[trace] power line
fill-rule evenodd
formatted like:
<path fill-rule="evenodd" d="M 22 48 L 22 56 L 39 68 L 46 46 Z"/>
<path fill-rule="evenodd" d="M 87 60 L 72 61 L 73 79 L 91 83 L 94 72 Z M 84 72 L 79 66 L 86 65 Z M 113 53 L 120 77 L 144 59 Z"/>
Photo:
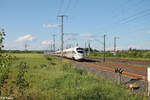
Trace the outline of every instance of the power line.
<path fill-rule="evenodd" d="M 93 39 L 101 44 L 103 44 L 103 42 L 94 38 Z"/>
<path fill-rule="evenodd" d="M 129 2 L 132 0 L 126 0 L 126 1 L 122 3 L 118 6 L 120 9 L 119 9 L 121 12 L 122 14 L 124 9 L 125 10 L 124 8 L 126 8 L 126 11 L 128 11 L 127 7 L 128 9 L 129 7 L 132 3 Z M 115 12 L 114 10 L 115 13 L 113 17 L 113 18 L 117 18 L 118 19 L 120 12 L 118 14 L 116 11 L 118 11 L 118 9 L 117 7 L 117 10 L 115 9 Z"/>
<path fill-rule="evenodd" d="M 67 11 L 69 10 L 71 4 L 71 0 L 68 0 L 68 3 L 66 9 L 64 10 L 64 14 L 68 12 Z"/>
<path fill-rule="evenodd" d="M 135 17 L 141 14 L 145 13 L 150 10 L 150 9 L 143 10 L 133 15 L 131 15 L 132 16 L 127 17 L 113 23 L 111 25 L 115 26 L 114 25 L 117 25 L 117 23 L 123 22 L 133 17 Z M 136 5 L 142 4 L 143 3 L 143 1 L 145 1 L 145 0 L 141 0 L 139 2 L 135 3 Z M 124 6 L 123 4 L 126 4 L 127 5 L 128 2 L 132 0 L 128 0 L 126 2 L 121 5 L 122 8 Z M 131 7 L 126 8 L 126 11 L 131 11 Z M 106 25 L 104 27 L 110 27 L 110 25 Z M 117 18 L 118 16 L 115 17 L 114 15 L 114 18 Z M 120 17 L 119 19 L 122 18 Z M 131 3 L 130 3 L 131 4 Z M 137 7 L 137 6 L 136 6 Z M 130 8 L 130 9 L 129 9 Z"/>
<path fill-rule="evenodd" d="M 79 1 L 80 0 L 75 0 L 76 2 L 74 4 L 73 8 L 76 8 Z"/>
<path fill-rule="evenodd" d="M 141 6 L 143 9 L 143 4 L 145 1 L 146 0 L 142 0 L 138 2 L 136 6 L 136 9 L 133 11 L 136 11 L 140 9 L 141 9 Z"/>
<path fill-rule="evenodd" d="M 61 12 L 62 8 L 64 4 L 64 0 L 59 0 L 61 1 L 60 4 L 57 15 L 59 15 Z"/>
<path fill-rule="evenodd" d="M 25 47 L 25 51 L 27 51 L 28 45 L 26 41 L 24 47 Z"/>
<path fill-rule="evenodd" d="M 105 63 L 105 48 L 106 46 L 105 41 L 106 35 L 104 33 L 104 55 L 103 60 Z"/>
<path fill-rule="evenodd" d="M 88 42 L 88 58 L 90 55 L 90 39 Z"/>
<path fill-rule="evenodd" d="M 86 40 L 85 42 L 85 50 L 86 48 Z"/>
<path fill-rule="evenodd" d="M 150 7 L 149 9 L 143 10 L 135 14 L 125 18 L 119 21 L 125 21 L 131 18 L 136 17 L 149 11 L 150 11 Z"/>
<path fill-rule="evenodd" d="M 120 38 L 117 37 L 114 37 L 114 52 L 116 55 L 116 46 L 117 48 L 116 44 L 116 40 Z"/>
<path fill-rule="evenodd" d="M 53 50 L 55 53 L 55 34 L 53 34 Z"/>
<path fill-rule="evenodd" d="M 142 17 L 144 17 L 150 15 L 150 12 L 144 15 L 138 16 L 129 20 L 128 20 L 121 24 L 126 24 L 133 21 Z"/>
<path fill-rule="evenodd" d="M 138 0 L 140 1 L 137 0 L 137 2 L 133 2 L 133 4 L 130 6 L 127 8 L 126 7 L 126 11 L 130 11 L 132 9 L 130 8 L 136 8 L 134 7 L 132 5 L 137 5 L 136 6 L 137 9 L 138 5 L 141 5 L 142 4 L 144 0 Z M 130 0 L 126 1 L 128 2 L 132 1 Z M 131 4 L 131 3 L 130 2 L 130 4 Z"/>

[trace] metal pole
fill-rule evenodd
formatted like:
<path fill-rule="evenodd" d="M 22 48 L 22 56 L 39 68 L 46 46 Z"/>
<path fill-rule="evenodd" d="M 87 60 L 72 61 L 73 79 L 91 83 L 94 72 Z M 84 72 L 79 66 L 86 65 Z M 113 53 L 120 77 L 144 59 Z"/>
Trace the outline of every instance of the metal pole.
<path fill-rule="evenodd" d="M 86 41 L 85 43 L 85 50 L 86 48 Z"/>
<path fill-rule="evenodd" d="M 89 40 L 88 47 L 88 56 L 90 56 L 90 42 Z"/>
<path fill-rule="evenodd" d="M 117 39 L 119 39 L 119 37 L 114 37 L 114 53 L 116 56 L 117 47 L 116 49 L 117 45 Z"/>
<path fill-rule="evenodd" d="M 55 53 L 55 33 L 53 36 L 53 43 L 54 41 L 53 46 L 53 50 Z"/>
<path fill-rule="evenodd" d="M 148 82 L 147 86 L 148 84 L 147 89 L 148 87 L 147 91 L 147 95 L 150 96 L 150 67 L 148 67 L 147 70 L 147 82 Z"/>
<path fill-rule="evenodd" d="M 27 51 L 28 45 L 26 40 L 25 45 L 25 51 Z"/>
<path fill-rule="evenodd" d="M 61 62 L 62 64 L 63 52 L 63 34 L 64 36 L 63 29 L 63 16 L 61 16 Z"/>
<path fill-rule="evenodd" d="M 78 46 L 78 43 L 75 45 Z"/>
<path fill-rule="evenodd" d="M 63 19 L 65 15 L 61 15 L 56 17 L 60 17 L 61 19 L 61 62 L 62 64 L 63 52 L 63 45 L 64 43 L 63 38 L 64 34 L 63 29 Z"/>
<path fill-rule="evenodd" d="M 116 37 L 114 37 L 114 52 L 116 52 Z"/>
<path fill-rule="evenodd" d="M 103 60 L 105 63 L 105 39 L 106 35 L 104 35 L 104 56 Z"/>
<path fill-rule="evenodd" d="M 51 48 L 51 53 L 53 49 L 52 50 L 53 46 L 53 45 L 52 42 L 50 46 Z"/>

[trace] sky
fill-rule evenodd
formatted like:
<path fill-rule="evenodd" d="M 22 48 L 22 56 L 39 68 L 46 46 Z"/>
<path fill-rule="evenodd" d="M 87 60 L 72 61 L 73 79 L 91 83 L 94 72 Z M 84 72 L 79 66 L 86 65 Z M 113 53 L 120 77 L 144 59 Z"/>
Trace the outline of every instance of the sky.
<path fill-rule="evenodd" d="M 106 50 L 113 50 L 114 41 L 114 37 L 117 37 L 117 50 L 122 50 L 131 48 L 142 49 L 150 49 L 150 0 L 0 0 L 0 10 L 1 14 L 0 19 L 0 29 L 4 28 L 6 35 L 4 43 L 5 49 L 10 50 L 25 50 L 25 44 L 27 44 L 27 50 L 45 50 L 50 49 L 50 45 L 54 43 L 53 40 L 53 35 L 55 34 L 56 49 L 60 48 L 61 30 L 60 26 L 61 22 L 59 15 L 65 15 L 64 20 L 64 48 L 70 45 L 74 46 L 77 44 L 81 47 L 85 47 L 90 42 L 92 48 L 100 50 L 103 50 L 103 37 L 105 33 L 106 37 Z"/>

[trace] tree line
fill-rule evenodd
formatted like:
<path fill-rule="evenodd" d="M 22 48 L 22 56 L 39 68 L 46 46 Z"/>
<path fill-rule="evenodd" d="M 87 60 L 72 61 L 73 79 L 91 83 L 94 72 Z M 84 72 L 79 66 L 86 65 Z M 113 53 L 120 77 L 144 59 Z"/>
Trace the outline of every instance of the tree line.
<path fill-rule="evenodd" d="M 133 58 L 150 58 L 150 50 L 134 49 L 130 48 L 127 50 L 119 50 L 115 52 L 113 51 L 106 51 L 105 53 L 107 58 L 108 57 L 118 57 Z M 90 53 L 91 51 L 90 56 L 103 57 L 104 53 L 103 51 L 99 51 L 95 49 L 93 50 L 91 47 L 90 49 Z M 85 51 L 88 52 L 88 50 L 86 47 Z"/>

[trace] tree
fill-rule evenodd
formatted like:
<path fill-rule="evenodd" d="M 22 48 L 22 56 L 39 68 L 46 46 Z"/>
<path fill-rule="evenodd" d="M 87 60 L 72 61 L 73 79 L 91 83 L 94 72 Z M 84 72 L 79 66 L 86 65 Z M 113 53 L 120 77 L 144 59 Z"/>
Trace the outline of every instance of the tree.
<path fill-rule="evenodd" d="M 2 54 L 2 49 L 4 46 L 3 45 L 4 35 L 5 37 L 4 29 L 1 33 L 0 31 L 0 95 L 3 95 L 4 90 L 2 89 L 4 86 L 4 85 L 6 82 L 8 78 L 9 70 L 9 65 L 11 64 L 12 58 L 12 57 L 7 54 Z"/>
<path fill-rule="evenodd" d="M 3 30 L 1 33 L 0 31 L 0 54 L 1 52 L 1 51 L 4 46 L 3 47 L 3 42 L 5 34 Z"/>

